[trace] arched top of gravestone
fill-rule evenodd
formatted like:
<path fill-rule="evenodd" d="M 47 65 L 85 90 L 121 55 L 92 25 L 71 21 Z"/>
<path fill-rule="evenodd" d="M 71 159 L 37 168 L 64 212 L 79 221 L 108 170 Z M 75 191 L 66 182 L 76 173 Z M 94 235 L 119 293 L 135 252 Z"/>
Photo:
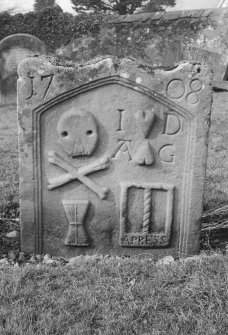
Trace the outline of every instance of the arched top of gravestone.
<path fill-rule="evenodd" d="M 17 67 L 20 62 L 25 58 L 29 56 L 46 54 L 46 47 L 44 43 L 36 37 L 28 34 L 15 34 L 7 37 L 0 41 L 0 99 L 0 105 L 16 104 L 16 84 L 18 76 L 17 75 Z"/>
<path fill-rule="evenodd" d="M 4 51 L 16 47 L 18 47 L 31 50 L 40 54 L 46 54 L 46 47 L 44 43 L 39 39 L 36 37 L 29 34 L 15 34 L 8 36 L 0 41 L 0 54 Z"/>

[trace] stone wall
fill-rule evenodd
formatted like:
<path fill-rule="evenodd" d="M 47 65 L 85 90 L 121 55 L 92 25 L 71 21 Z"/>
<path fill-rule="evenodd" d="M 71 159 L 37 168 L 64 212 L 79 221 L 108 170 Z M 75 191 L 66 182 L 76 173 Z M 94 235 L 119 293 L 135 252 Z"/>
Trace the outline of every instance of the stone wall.
<path fill-rule="evenodd" d="M 47 47 L 48 53 L 66 56 L 74 61 L 82 62 L 100 55 L 114 55 L 124 57 L 129 56 L 141 59 L 153 66 L 170 66 L 182 60 L 208 61 L 214 69 L 214 80 L 222 80 L 226 69 L 228 53 L 227 43 L 228 31 L 228 8 L 214 9 L 170 12 L 166 13 L 149 13 L 120 16 L 110 19 L 110 16 L 83 16 L 73 17 L 56 9 L 52 11 L 49 9 L 40 14 L 31 13 L 12 16 L 0 14 L 0 39 L 14 33 L 30 33 L 42 40 Z"/>
<path fill-rule="evenodd" d="M 133 57 L 144 61 L 153 66 L 173 66 L 174 64 L 183 60 L 204 61 L 208 62 L 214 70 L 214 80 L 222 80 L 224 76 L 227 64 L 228 54 L 228 24 L 227 20 L 228 14 L 228 9 L 214 9 L 212 10 L 183 11 L 164 13 L 151 13 L 122 16 L 109 21 L 99 27 L 99 32 L 91 32 L 74 40 L 66 46 L 62 46 L 56 50 L 56 54 L 66 56 L 72 60 L 79 62 L 88 60 L 99 55 L 114 55 L 122 57 Z"/>

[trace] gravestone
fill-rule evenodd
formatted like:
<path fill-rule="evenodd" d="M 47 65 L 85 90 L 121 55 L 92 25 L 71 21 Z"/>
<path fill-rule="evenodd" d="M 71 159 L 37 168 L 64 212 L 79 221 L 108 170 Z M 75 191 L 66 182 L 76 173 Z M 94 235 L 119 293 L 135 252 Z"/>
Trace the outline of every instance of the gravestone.
<path fill-rule="evenodd" d="M 43 42 L 34 36 L 27 34 L 15 34 L 7 37 L 0 41 L 0 105 L 15 104 L 17 95 L 16 90 L 16 85 L 18 76 L 17 73 L 17 66 L 24 58 L 28 56 L 46 54 L 46 48 Z"/>
<path fill-rule="evenodd" d="M 58 59 L 53 58 L 37 57 L 24 60 L 19 66 L 18 101 L 20 164 L 21 236 L 21 247 L 23 251 L 65 256 L 70 257 L 81 254 L 101 253 L 106 254 L 132 255 L 150 253 L 157 257 L 195 254 L 198 250 L 207 149 L 207 138 L 209 125 L 211 101 L 211 72 L 205 64 L 182 63 L 171 70 L 155 69 L 131 59 L 102 58 L 83 65 L 62 64 Z"/>

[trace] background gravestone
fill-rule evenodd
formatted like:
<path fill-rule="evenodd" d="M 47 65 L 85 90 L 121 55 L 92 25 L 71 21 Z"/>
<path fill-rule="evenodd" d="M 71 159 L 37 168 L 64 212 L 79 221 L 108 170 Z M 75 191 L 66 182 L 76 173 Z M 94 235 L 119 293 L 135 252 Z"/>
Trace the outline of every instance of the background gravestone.
<path fill-rule="evenodd" d="M 0 200 L 1 204 L 14 200 L 18 202 L 18 140 L 16 104 L 17 93 L 16 90 L 18 76 L 17 69 L 18 64 L 27 56 L 45 54 L 46 50 L 44 43 L 35 37 L 27 34 L 14 34 L 0 41 L 0 154 L 1 158 L 0 179 Z"/>
<path fill-rule="evenodd" d="M 17 70 L 17 66 L 22 60 L 28 56 L 46 54 L 46 48 L 43 42 L 34 36 L 27 34 L 15 34 L 7 37 L 0 41 L 0 104 L 2 105 L 15 103 L 17 94 L 16 93 L 17 77 L 18 79 Z"/>
<path fill-rule="evenodd" d="M 20 164 L 20 186 L 22 235 L 21 246 L 23 251 L 69 256 L 95 252 L 132 255 L 151 252 L 154 256 L 195 254 L 198 250 L 207 149 L 207 140 L 211 101 L 211 72 L 205 64 L 183 63 L 169 71 L 152 69 L 145 65 L 132 60 L 106 58 L 92 61 L 84 66 L 73 67 L 72 64 L 62 64 L 55 58 L 38 57 L 24 60 L 19 66 L 18 101 Z"/>

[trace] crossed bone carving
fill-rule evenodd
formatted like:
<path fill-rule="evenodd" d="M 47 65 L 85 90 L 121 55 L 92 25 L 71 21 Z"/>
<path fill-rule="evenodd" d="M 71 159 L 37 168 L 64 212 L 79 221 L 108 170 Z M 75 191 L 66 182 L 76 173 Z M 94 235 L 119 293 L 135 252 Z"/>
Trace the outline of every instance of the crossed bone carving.
<path fill-rule="evenodd" d="M 60 155 L 54 151 L 50 151 L 48 154 L 48 160 L 50 163 L 58 166 L 67 172 L 67 173 L 57 177 L 48 179 L 48 189 L 51 190 L 55 188 L 65 184 L 73 180 L 77 179 L 80 181 L 98 195 L 101 199 L 105 199 L 109 191 L 108 187 L 104 187 L 97 184 L 89 178 L 85 176 L 96 171 L 97 171 L 109 168 L 109 158 L 105 157 L 86 166 L 77 169 L 74 165 L 67 161 Z"/>

